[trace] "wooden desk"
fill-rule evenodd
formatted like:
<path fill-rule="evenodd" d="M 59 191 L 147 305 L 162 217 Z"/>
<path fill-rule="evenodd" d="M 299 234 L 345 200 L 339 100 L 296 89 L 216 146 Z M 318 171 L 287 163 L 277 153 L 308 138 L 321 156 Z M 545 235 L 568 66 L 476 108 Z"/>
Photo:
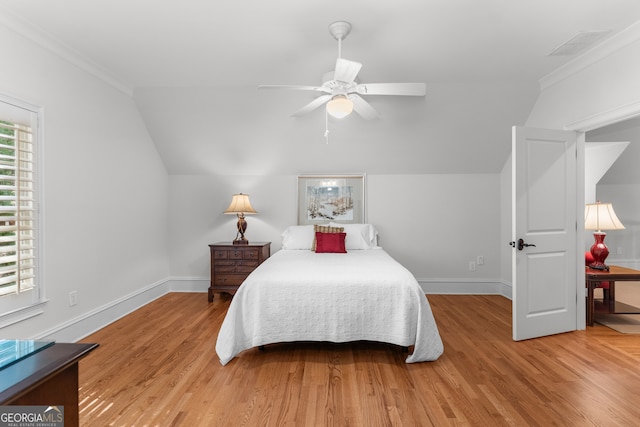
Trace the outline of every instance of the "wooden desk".
<path fill-rule="evenodd" d="M 587 326 L 593 326 L 594 320 L 594 290 L 599 282 L 609 282 L 608 310 L 611 314 L 616 312 L 615 304 L 615 281 L 640 281 L 640 271 L 628 268 L 616 266 L 609 266 L 610 271 L 596 270 L 586 267 L 585 276 L 587 291 L 587 318 L 586 320 Z"/>
<path fill-rule="evenodd" d="M 64 426 L 71 427 L 79 425 L 78 392 L 78 363 L 80 359 L 96 348 L 99 344 L 65 343 L 56 343 L 51 346 L 26 357 L 0 370 L 0 405 L 38 405 L 64 406 Z"/>

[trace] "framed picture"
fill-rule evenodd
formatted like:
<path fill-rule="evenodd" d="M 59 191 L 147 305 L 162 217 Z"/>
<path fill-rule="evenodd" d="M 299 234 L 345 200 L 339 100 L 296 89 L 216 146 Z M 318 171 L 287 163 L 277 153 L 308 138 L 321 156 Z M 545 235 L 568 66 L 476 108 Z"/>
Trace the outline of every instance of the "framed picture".
<path fill-rule="evenodd" d="M 342 223 L 365 223 L 365 175 L 298 175 L 298 225 L 319 224 L 324 224 L 330 221 Z"/>

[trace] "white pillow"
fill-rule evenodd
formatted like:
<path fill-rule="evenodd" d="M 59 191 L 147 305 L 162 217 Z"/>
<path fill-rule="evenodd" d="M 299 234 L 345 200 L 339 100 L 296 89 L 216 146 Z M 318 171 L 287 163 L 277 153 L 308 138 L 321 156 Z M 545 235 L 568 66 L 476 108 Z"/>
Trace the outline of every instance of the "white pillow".
<path fill-rule="evenodd" d="M 373 225 L 369 224 L 370 228 L 369 239 L 370 237 L 370 243 L 374 248 L 379 246 L 378 245 L 378 232 L 376 228 Z"/>
<path fill-rule="evenodd" d="M 344 231 L 346 234 L 345 245 L 347 250 L 352 250 L 371 249 L 377 246 L 377 230 L 370 224 L 346 224 L 331 222 L 330 226 L 344 227 Z"/>
<path fill-rule="evenodd" d="M 313 241 L 315 235 L 313 225 L 304 225 L 300 226 L 290 226 L 281 234 L 282 240 L 282 249 L 293 250 L 311 250 Z"/>

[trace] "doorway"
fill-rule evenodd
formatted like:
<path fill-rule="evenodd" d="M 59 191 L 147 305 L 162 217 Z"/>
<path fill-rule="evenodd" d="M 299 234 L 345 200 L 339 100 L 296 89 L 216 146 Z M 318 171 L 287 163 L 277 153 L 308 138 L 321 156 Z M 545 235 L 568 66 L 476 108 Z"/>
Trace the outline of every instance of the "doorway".
<path fill-rule="evenodd" d="M 640 194 L 640 168 L 636 167 L 640 156 L 640 117 L 637 117 L 586 132 L 586 145 L 595 141 L 627 141 L 624 152 L 615 159 L 594 185 L 593 192 L 596 199 L 605 202 L 613 203 L 616 214 L 626 229 L 607 232 L 606 243 L 610 252 L 607 263 L 640 270 L 640 245 L 638 241 L 640 230 Z M 616 300 L 635 307 L 640 307 L 640 288 L 637 283 L 616 283 Z M 590 232 L 585 232 L 585 243 L 588 248 L 593 240 Z M 589 181 L 586 176 L 585 184 Z"/>

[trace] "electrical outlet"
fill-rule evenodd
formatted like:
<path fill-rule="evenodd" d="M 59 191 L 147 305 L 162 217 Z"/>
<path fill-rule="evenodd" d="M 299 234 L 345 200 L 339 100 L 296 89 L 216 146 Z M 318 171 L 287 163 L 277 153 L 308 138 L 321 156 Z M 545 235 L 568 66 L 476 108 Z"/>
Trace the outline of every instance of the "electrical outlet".
<path fill-rule="evenodd" d="M 477 256 L 476 264 L 479 265 L 483 265 L 484 263 L 484 257 L 482 255 L 478 255 L 480 256 Z"/>
<path fill-rule="evenodd" d="M 78 300 L 77 297 L 77 291 L 73 291 L 69 292 L 69 306 L 73 306 L 77 305 Z"/>
<path fill-rule="evenodd" d="M 474 261 L 470 261 L 469 264 L 469 270 L 471 271 L 475 271 L 476 269 L 476 263 Z"/>
<path fill-rule="evenodd" d="M 624 252 L 622 247 L 617 247 L 616 252 L 617 255 L 623 255 Z"/>

